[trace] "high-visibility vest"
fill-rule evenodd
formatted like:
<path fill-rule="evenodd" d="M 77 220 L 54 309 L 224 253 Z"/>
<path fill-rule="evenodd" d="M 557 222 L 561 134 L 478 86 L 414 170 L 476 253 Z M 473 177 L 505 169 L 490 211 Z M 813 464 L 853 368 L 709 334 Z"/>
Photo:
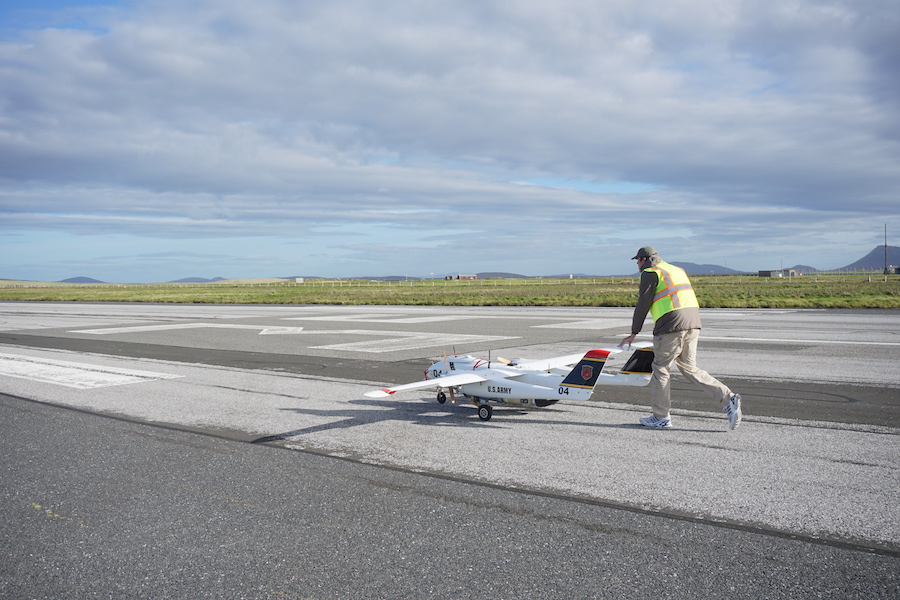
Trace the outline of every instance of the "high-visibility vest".
<path fill-rule="evenodd" d="M 658 282 L 655 295 L 650 310 L 652 318 L 656 321 L 664 315 L 675 310 L 690 307 L 700 308 L 693 288 L 684 270 L 665 262 L 660 262 L 655 266 L 644 269 L 656 272 L 658 276 Z"/>

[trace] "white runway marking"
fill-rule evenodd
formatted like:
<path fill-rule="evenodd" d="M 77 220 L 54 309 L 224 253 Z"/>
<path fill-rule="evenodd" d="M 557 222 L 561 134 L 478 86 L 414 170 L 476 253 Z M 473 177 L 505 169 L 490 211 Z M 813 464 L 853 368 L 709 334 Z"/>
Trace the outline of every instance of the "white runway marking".
<path fill-rule="evenodd" d="M 138 326 L 95 329 L 70 331 L 70 333 L 79 333 L 103 335 L 126 333 L 136 333 L 154 331 L 176 330 L 202 328 L 218 328 L 260 330 L 259 335 L 297 334 L 302 332 L 303 327 L 287 327 L 251 325 L 208 323 L 186 323 L 182 324 L 173 324 Z"/>
<path fill-rule="evenodd" d="M 375 353 L 382 353 L 432 347 L 439 347 L 450 348 L 456 345 L 462 346 L 471 344 L 494 341 L 517 339 L 517 337 L 461 334 L 418 333 L 395 332 L 389 335 L 402 336 L 402 337 L 389 338 L 315 346 L 310 348 Z M 354 333 L 362 333 L 384 335 L 388 332 L 362 331 L 357 331 Z"/>
<path fill-rule="evenodd" d="M 785 338 L 766 338 L 744 337 L 712 336 L 705 336 L 701 335 L 701 340 L 735 341 L 746 342 L 766 342 L 775 343 L 798 344 L 851 345 L 863 345 L 900 347 L 900 342 L 882 342 L 864 341 L 842 340 L 827 340 L 821 339 L 817 340 L 807 339 Z"/>
<path fill-rule="evenodd" d="M 371 314 L 314 316 L 304 317 L 289 317 L 282 320 L 304 320 L 315 321 L 348 322 L 385 323 L 397 323 L 412 324 L 487 318 L 487 317 L 472 315 L 441 315 L 414 317 L 398 317 L 391 315 L 380 313 L 369 313 Z"/>
<path fill-rule="evenodd" d="M 91 389 L 182 377 L 178 375 L 101 366 L 8 354 L 0 354 L 0 374 L 7 376 L 69 387 L 79 389 Z"/>
<path fill-rule="evenodd" d="M 323 335 L 357 335 L 376 336 L 380 339 L 315 346 L 309 346 L 319 350 L 337 350 L 376 353 L 395 352 L 401 350 L 413 350 L 438 346 L 449 348 L 455 345 L 463 345 L 514 339 L 519 338 L 502 335 L 472 335 L 460 333 L 432 333 L 397 331 L 382 331 L 375 329 L 344 329 L 310 330 L 304 331 L 302 327 L 269 327 L 262 325 L 232 325 L 225 323 L 174 323 L 169 325 L 139 325 L 132 327 L 110 327 L 102 329 L 81 329 L 69 333 L 88 333 L 96 335 L 109 335 L 119 333 L 139 333 L 149 331 L 166 331 L 176 329 L 190 329 L 212 327 L 219 327 L 227 329 L 261 329 L 259 335 L 286 334 Z"/>
<path fill-rule="evenodd" d="M 535 328 L 564 329 L 598 330 L 619 327 L 624 329 L 630 326 L 630 320 L 626 319 L 602 318 L 595 319 L 556 323 L 532 326 Z"/>
<path fill-rule="evenodd" d="M 70 332 L 100 335 L 131 333 L 199 328 L 217 328 L 262 330 L 259 334 L 351 335 L 376 336 L 380 339 L 313 346 L 309 348 L 373 353 L 384 353 L 432 347 L 444 347 L 449 348 L 455 345 L 465 345 L 477 343 L 516 339 L 518 337 L 459 334 L 446 334 L 418 332 L 394 332 L 379 330 L 352 329 L 348 330 L 305 330 L 301 327 L 275 327 L 248 325 L 205 323 L 187 323 L 80 330 Z"/>
<path fill-rule="evenodd" d="M 713 336 L 701 334 L 701 340 L 706 341 L 710 340 L 744 342 L 760 342 L 786 344 L 804 344 L 881 346 L 900 347 L 900 342 L 865 341 L 813 339 L 783 338 Z M 621 336 L 629 335 L 626 330 L 628 325 L 623 325 L 623 320 L 609 319 L 596 319 L 590 320 L 532 326 L 536 328 L 579 329 L 590 330 L 607 329 L 622 326 Z M 644 338 L 651 337 L 646 333 L 638 336 Z"/>

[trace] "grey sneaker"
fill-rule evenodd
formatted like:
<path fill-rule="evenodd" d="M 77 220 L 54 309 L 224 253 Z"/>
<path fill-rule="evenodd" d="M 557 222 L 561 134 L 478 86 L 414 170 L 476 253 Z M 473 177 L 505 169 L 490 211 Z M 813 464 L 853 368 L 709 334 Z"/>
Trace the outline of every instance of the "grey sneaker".
<path fill-rule="evenodd" d="M 729 421 L 729 429 L 734 430 L 740 423 L 742 419 L 741 400 L 741 396 L 738 394 L 733 394 L 723 409 L 727 416 Z"/>
<path fill-rule="evenodd" d="M 653 415 L 647 417 L 643 417 L 639 419 L 641 425 L 654 428 L 672 428 L 671 418 L 660 418 Z"/>

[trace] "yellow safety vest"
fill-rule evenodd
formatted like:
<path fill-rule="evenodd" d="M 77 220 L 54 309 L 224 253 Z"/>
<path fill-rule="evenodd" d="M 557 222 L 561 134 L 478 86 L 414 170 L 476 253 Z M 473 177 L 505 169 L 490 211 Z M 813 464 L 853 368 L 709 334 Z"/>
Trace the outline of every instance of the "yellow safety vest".
<path fill-rule="evenodd" d="M 656 272 L 658 276 L 658 282 L 655 295 L 650 310 L 654 322 L 664 315 L 675 310 L 690 307 L 700 308 L 693 288 L 684 270 L 665 262 L 660 262 L 654 267 L 648 267 L 644 269 Z"/>

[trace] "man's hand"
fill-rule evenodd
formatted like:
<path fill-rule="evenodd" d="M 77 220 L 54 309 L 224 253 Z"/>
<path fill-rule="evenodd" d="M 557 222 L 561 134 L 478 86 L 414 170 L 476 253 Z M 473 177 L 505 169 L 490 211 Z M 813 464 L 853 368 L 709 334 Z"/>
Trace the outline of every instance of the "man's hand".
<path fill-rule="evenodd" d="M 626 345 L 630 347 L 632 343 L 635 339 L 636 338 L 636 334 L 631 334 L 623 339 L 618 346 L 618 347 L 622 347 Z"/>

